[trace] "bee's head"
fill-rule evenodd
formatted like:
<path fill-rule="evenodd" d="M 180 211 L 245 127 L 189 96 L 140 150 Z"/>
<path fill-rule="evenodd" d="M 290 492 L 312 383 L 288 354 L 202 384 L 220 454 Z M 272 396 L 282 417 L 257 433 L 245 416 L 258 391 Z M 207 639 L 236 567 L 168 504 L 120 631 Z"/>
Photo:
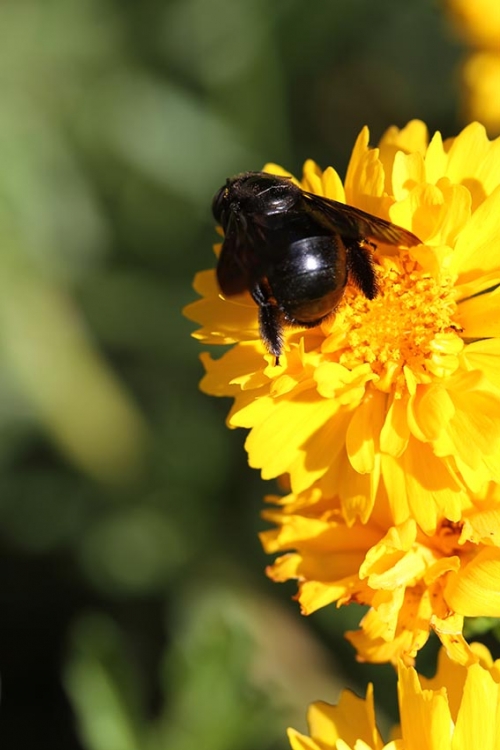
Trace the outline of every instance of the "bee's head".
<path fill-rule="evenodd" d="M 212 204 L 212 212 L 215 219 L 224 229 L 227 219 L 230 202 L 230 190 L 231 180 L 228 179 L 225 185 L 218 190 L 213 199 Z"/>

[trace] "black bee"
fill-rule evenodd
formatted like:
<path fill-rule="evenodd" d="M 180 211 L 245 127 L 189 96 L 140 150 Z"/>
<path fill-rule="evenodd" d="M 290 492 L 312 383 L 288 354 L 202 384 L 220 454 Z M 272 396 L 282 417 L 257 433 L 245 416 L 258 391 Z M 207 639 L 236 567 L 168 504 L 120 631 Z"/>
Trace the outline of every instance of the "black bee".
<path fill-rule="evenodd" d="M 378 293 L 376 274 L 369 245 L 376 247 L 368 238 L 390 245 L 415 246 L 421 241 L 407 230 L 355 208 L 303 191 L 289 179 L 260 172 L 246 172 L 229 179 L 214 197 L 212 207 L 214 217 L 224 230 L 224 239 L 217 267 L 217 280 L 223 295 L 231 296 L 248 290 L 259 307 L 260 335 L 278 366 L 283 347 L 283 324 L 314 327 L 331 314 L 341 301 L 348 278 L 371 301 Z"/>

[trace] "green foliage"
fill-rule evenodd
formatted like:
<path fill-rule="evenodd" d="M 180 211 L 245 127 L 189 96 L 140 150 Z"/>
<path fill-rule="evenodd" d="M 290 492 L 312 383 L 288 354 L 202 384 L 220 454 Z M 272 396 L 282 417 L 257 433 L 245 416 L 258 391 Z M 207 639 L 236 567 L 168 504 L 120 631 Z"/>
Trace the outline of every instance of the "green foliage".
<path fill-rule="evenodd" d="M 189 750 L 197 746 L 210 750 L 251 750 L 257 744 L 265 749 L 275 746 L 274 741 L 283 740 L 283 719 L 280 715 L 276 692 L 268 685 L 259 685 L 259 677 L 252 673 L 252 662 L 257 662 L 256 645 L 250 633 L 251 622 L 245 623 L 239 618 L 230 594 L 220 592 L 192 607 L 191 617 L 182 627 L 175 630 L 173 641 L 153 678 L 158 684 L 159 706 L 154 717 L 149 714 L 144 702 L 139 669 L 133 669 L 124 654 L 130 650 L 114 623 L 102 615 L 88 615 L 77 624 L 71 640 L 65 681 L 78 715 L 81 736 L 89 750 Z"/>

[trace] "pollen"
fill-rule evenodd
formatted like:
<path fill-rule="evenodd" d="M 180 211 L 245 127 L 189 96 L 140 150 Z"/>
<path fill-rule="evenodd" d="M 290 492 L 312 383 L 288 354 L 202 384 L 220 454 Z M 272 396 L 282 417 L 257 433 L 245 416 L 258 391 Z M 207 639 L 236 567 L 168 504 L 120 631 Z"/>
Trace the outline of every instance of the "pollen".
<path fill-rule="evenodd" d="M 323 329 L 327 337 L 322 347 L 324 353 L 330 352 L 340 364 L 352 369 L 362 364 L 369 364 L 375 375 L 374 385 L 380 390 L 402 392 L 408 379 L 408 369 L 412 371 L 412 382 L 428 383 L 435 379 L 451 375 L 459 365 L 458 356 L 463 347 L 459 326 L 456 321 L 457 308 L 451 279 L 442 278 L 438 279 L 422 270 L 418 264 L 404 250 L 400 256 L 379 256 L 377 266 L 378 295 L 370 302 L 358 289 L 351 285 L 346 288 L 344 300 L 333 321 L 327 321 Z"/>

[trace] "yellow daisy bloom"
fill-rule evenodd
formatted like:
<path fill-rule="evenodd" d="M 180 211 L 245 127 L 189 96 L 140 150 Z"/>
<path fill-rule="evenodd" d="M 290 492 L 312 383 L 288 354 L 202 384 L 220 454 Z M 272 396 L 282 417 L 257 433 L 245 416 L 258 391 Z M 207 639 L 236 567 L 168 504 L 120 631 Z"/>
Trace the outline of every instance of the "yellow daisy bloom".
<path fill-rule="evenodd" d="M 436 677 L 429 680 L 419 675 L 413 668 L 400 664 L 398 672 L 398 694 L 401 724 L 397 731 L 398 738 L 385 745 L 376 727 L 372 686 L 368 687 L 366 700 L 359 698 L 349 691 L 343 691 L 338 705 L 334 706 L 320 702 L 311 705 L 308 712 L 309 737 L 291 729 L 287 730 L 292 750 L 470 750 L 475 747 L 484 750 L 500 750 L 500 659 L 494 663 L 486 647 L 473 643 L 474 663 L 466 667 L 456 664 L 446 656 L 444 649 L 440 652 Z"/>
<path fill-rule="evenodd" d="M 339 496 L 344 519 L 350 525 L 369 520 L 377 495 L 385 496 L 393 524 L 399 525 L 412 517 L 426 534 L 434 534 L 442 518 L 458 523 L 471 492 L 482 492 L 489 481 L 500 481 L 500 235 L 500 139 L 490 142 L 480 124 L 472 124 L 454 139 L 444 142 L 437 132 L 429 143 L 424 123 L 413 121 L 403 129 L 389 128 L 378 148 L 370 148 L 368 129 L 363 129 L 355 145 L 344 185 L 332 167 L 323 172 L 312 162 L 306 162 L 301 186 L 308 191 L 352 205 L 412 231 L 425 243 L 407 250 L 378 245 L 375 258 L 380 294 L 370 302 L 350 284 L 335 314 L 314 329 L 288 328 L 285 334 L 285 354 L 277 367 L 258 337 L 257 307 L 248 294 L 223 299 L 217 287 L 213 270 L 198 274 L 194 286 L 203 298 L 188 307 L 185 314 L 203 325 L 194 335 L 205 343 L 237 344 L 217 360 L 202 354 L 206 374 L 200 386 L 208 393 L 235 398 L 228 419 L 229 426 L 250 428 L 246 444 L 250 465 L 261 470 L 265 480 L 288 473 L 294 494 L 316 487 L 327 497 Z M 267 172 L 287 174 L 274 165 L 267 165 Z"/>
<path fill-rule="evenodd" d="M 346 637 L 356 649 L 358 660 L 374 662 L 397 662 L 401 659 L 410 664 L 419 649 L 426 643 L 431 629 L 435 631 L 456 661 L 467 663 L 470 659 L 469 648 L 462 635 L 464 617 L 488 616 L 500 618 L 500 489 L 494 484 L 485 497 L 470 502 L 459 524 L 442 519 L 433 536 L 424 535 L 413 518 L 392 527 L 385 502 L 377 503 L 376 510 L 365 524 L 357 522 L 348 529 L 338 500 L 325 498 L 318 489 L 282 498 L 268 498 L 279 507 L 265 511 L 264 518 L 276 524 L 276 528 L 263 532 L 260 538 L 267 553 L 282 553 L 267 570 L 269 577 L 277 582 L 293 579 L 299 581 L 298 599 L 303 614 L 307 615 L 333 602 L 339 606 L 353 602 L 370 606 L 359 631 L 347 633 Z"/>

